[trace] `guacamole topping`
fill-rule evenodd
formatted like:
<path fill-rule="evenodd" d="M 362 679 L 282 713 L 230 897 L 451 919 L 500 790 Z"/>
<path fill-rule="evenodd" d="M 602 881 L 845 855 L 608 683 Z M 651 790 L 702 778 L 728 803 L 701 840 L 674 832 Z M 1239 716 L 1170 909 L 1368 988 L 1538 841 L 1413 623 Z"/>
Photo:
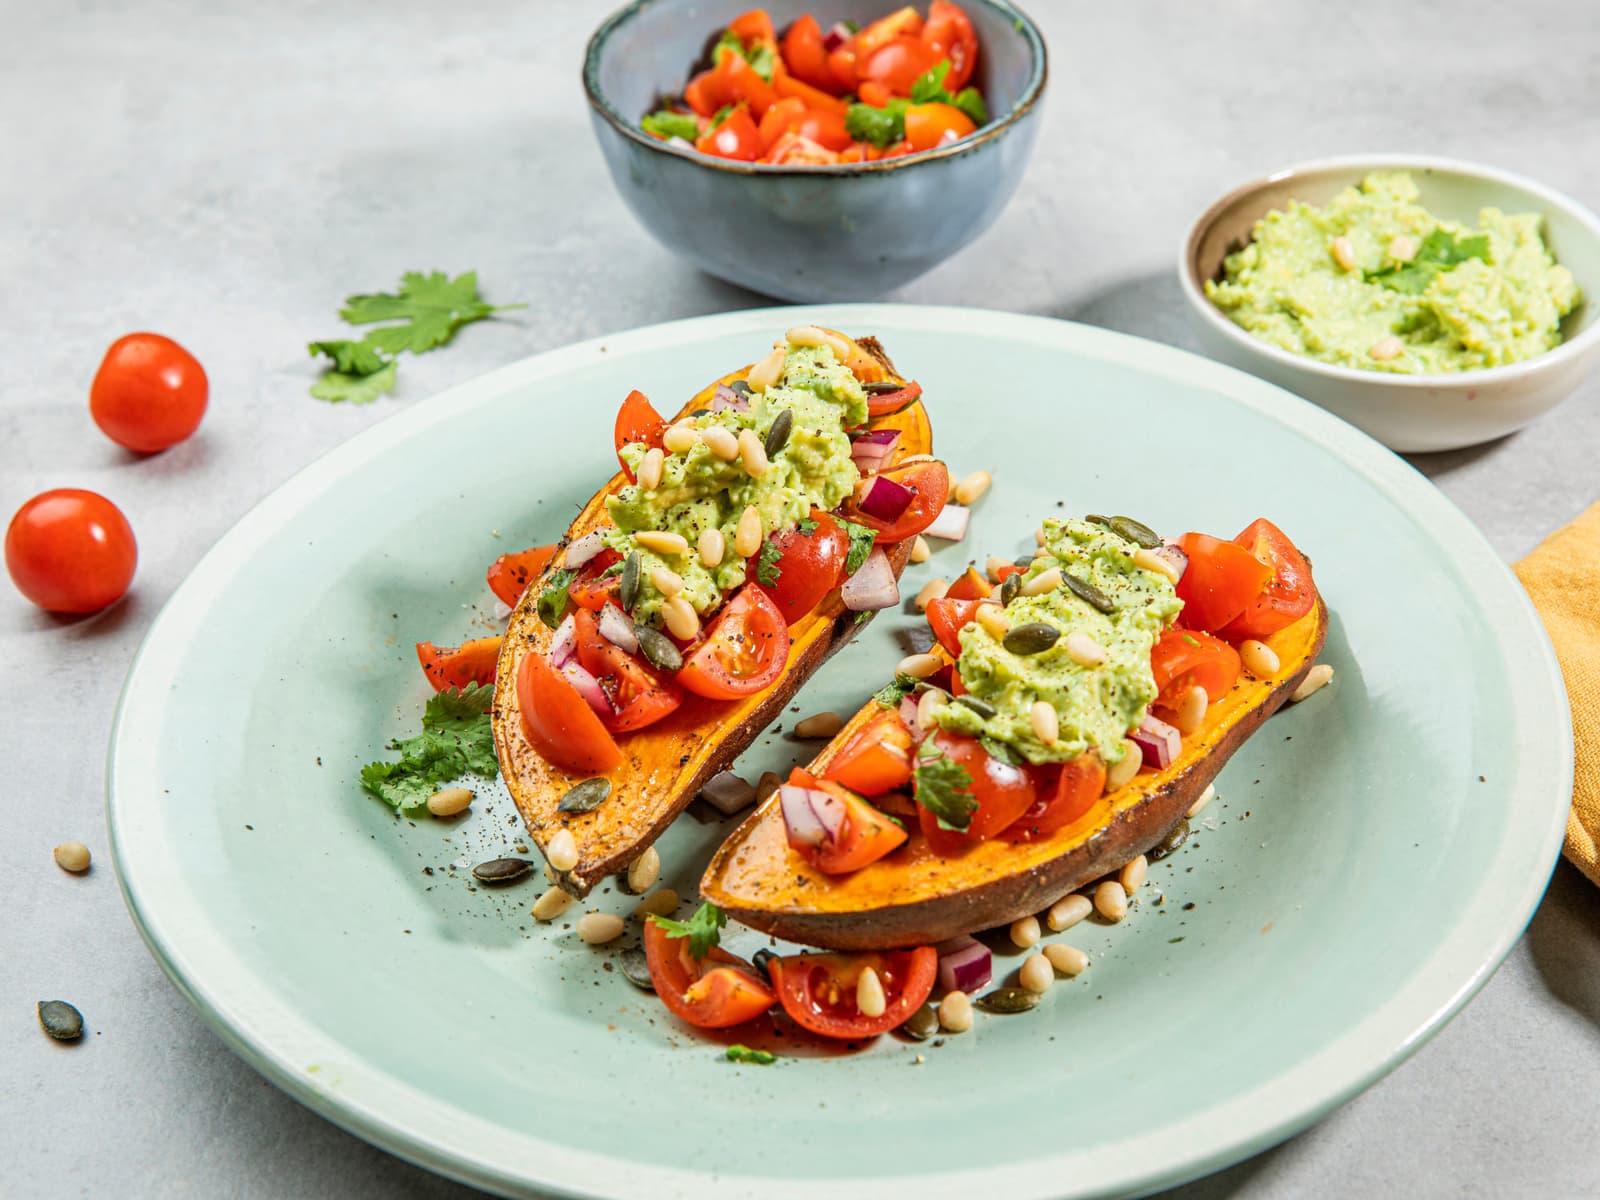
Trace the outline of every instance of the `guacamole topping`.
<path fill-rule="evenodd" d="M 1250 244 L 1225 260 L 1223 281 L 1207 281 L 1206 294 L 1231 320 L 1262 340 L 1292 352 L 1337 365 L 1406 374 L 1454 373 L 1518 362 L 1551 350 L 1561 342 L 1560 320 L 1580 302 L 1580 292 L 1570 271 L 1556 264 L 1541 235 L 1542 216 L 1481 209 L 1475 228 L 1436 218 L 1418 203 L 1420 192 L 1407 172 L 1374 172 L 1320 209 L 1296 201 L 1256 222 Z"/>
<path fill-rule="evenodd" d="M 605 535 L 605 544 L 625 556 L 636 550 L 640 556 L 641 591 L 631 614 L 634 620 L 659 626 L 665 598 L 650 579 L 655 568 L 665 567 L 683 579 L 683 596 L 702 615 L 720 606 L 723 595 L 744 585 L 747 562 L 733 550 L 738 523 L 748 505 L 758 509 L 764 534 L 794 528 L 812 507 L 831 511 L 849 495 L 859 479 L 846 430 L 867 421 L 867 396 L 852 372 L 837 359 L 830 347 L 787 347 L 783 371 L 776 385 L 748 397 L 748 412 L 729 409 L 692 418 L 685 422 L 700 432 L 717 425 L 736 435 L 748 428 L 764 441 L 780 411 L 793 412 L 790 435 L 761 475 L 752 477 L 739 457 L 724 462 L 701 440 L 686 452 L 666 454 L 659 486 L 650 489 L 632 483 L 606 499 L 615 527 Z M 686 553 L 664 555 L 639 546 L 634 535 L 647 530 L 681 534 L 688 546 Z M 696 550 L 701 533 L 710 528 L 722 530 L 727 548 L 718 567 L 704 567 Z M 633 442 L 619 454 L 635 475 L 649 447 Z"/>
<path fill-rule="evenodd" d="M 1011 626 L 1040 621 L 1056 627 L 1062 635 L 1050 648 L 1034 654 L 1014 654 L 978 622 L 970 622 L 960 632 L 961 653 L 956 666 L 967 693 L 995 708 L 995 716 L 985 718 L 958 702 L 937 707 L 934 719 L 944 728 L 999 742 L 1030 763 L 1066 761 L 1093 747 L 1108 764 L 1122 759 L 1127 731 L 1140 723 L 1157 693 L 1151 666 L 1151 651 L 1158 636 L 1183 607 L 1166 575 L 1134 565 L 1135 543 L 1088 521 L 1047 519 L 1043 524 L 1045 550 L 1022 575 L 1025 584 L 1056 567 L 1099 589 L 1115 608 L 1104 614 L 1064 585 L 1034 596 L 1017 596 L 1004 609 Z M 1106 651 L 1106 662 L 1093 668 L 1080 665 L 1067 653 L 1066 635 L 1084 633 Z M 1058 741 L 1046 746 L 1033 731 L 1029 710 L 1038 699 L 1053 705 L 1059 722 Z"/>

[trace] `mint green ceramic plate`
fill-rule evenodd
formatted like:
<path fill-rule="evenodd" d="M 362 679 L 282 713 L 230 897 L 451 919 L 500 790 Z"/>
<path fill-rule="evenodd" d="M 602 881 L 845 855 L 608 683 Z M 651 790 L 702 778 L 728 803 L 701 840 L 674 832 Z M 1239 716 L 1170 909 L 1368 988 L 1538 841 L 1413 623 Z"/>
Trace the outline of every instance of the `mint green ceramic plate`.
<path fill-rule="evenodd" d="M 1560 842 L 1571 776 L 1568 710 L 1550 646 L 1514 579 L 1464 518 L 1406 465 L 1350 427 L 1263 382 L 1168 348 L 1062 322 L 972 310 L 868 306 L 738 313 L 659 326 L 568 348 L 509 367 L 395 416 L 311 466 L 253 511 L 208 554 L 156 621 L 129 675 L 112 738 L 109 780 L 112 844 L 131 911 L 158 959 L 227 1042 L 282 1088 L 343 1127 L 423 1165 L 505 1194 L 667 1198 L 877 1196 L 896 1185 L 928 1198 L 1049 1197 L 1136 1192 L 1209 1172 L 1291 1135 L 1398 1064 L 1475 992 L 1514 942 L 1542 892 Z M 1050 512 L 1130 511 L 1159 529 L 1231 532 L 1267 513 L 1309 551 L 1334 618 L 1325 656 L 1339 671 L 1333 687 L 1270 721 L 1231 761 L 1189 847 L 1156 866 L 1126 922 L 1071 931 L 1094 965 L 1027 1016 L 984 1019 L 975 1033 L 915 1047 L 886 1038 L 859 1055 L 737 1067 L 608 969 L 613 956 L 528 916 L 538 886 L 472 891 L 469 866 L 516 845 L 520 823 L 505 796 L 486 795 L 464 822 L 399 821 L 355 787 L 356 772 L 391 736 L 414 730 L 425 691 L 410 645 L 483 632 L 492 620 L 482 569 L 499 552 L 550 539 L 613 468 L 610 425 L 617 402 L 637 386 L 671 407 L 729 367 L 754 359 L 784 327 L 810 319 L 881 336 L 901 367 L 926 385 L 938 448 L 957 470 L 993 470 L 969 540 L 909 573 L 906 594 L 975 555 L 1019 553 Z M 887 673 L 919 619 L 890 612 L 816 676 L 797 700 L 801 711 L 852 710 Z M 688 894 L 722 829 L 685 818 L 660 843 L 670 880 Z M 806 753 L 780 735 L 761 740 L 742 760 L 751 776 Z M 593 898 L 606 911 L 632 908 L 614 889 Z"/>

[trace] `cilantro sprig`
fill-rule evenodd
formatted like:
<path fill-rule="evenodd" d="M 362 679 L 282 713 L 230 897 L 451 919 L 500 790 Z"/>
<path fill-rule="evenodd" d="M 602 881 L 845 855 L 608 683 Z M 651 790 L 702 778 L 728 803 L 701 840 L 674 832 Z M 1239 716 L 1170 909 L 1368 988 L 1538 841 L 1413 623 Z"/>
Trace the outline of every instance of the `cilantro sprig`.
<path fill-rule="evenodd" d="M 1434 278 L 1473 258 L 1488 261 L 1490 248 L 1488 235 L 1461 237 L 1442 228 L 1436 228 L 1423 239 L 1415 255 L 1409 262 L 1392 264 L 1364 274 L 1364 279 L 1406 294 L 1420 294 L 1430 285 Z"/>
<path fill-rule="evenodd" d="M 905 697 L 915 691 L 918 680 L 908 675 L 897 674 L 892 681 L 875 693 L 873 698 L 876 703 L 887 708 L 897 708 Z"/>
<path fill-rule="evenodd" d="M 988 122 L 988 114 L 985 102 L 977 88 L 968 86 L 953 95 L 943 86 L 951 67 L 950 60 L 946 59 L 936 65 L 914 83 L 911 92 L 911 104 L 942 103 L 956 107 L 980 126 Z"/>
<path fill-rule="evenodd" d="M 542 622 L 552 629 L 559 627 L 568 607 L 570 585 L 578 574 L 574 569 L 562 568 L 552 573 L 536 602 L 536 611 Z"/>
<path fill-rule="evenodd" d="M 849 539 L 849 546 L 843 575 L 847 579 L 860 568 L 872 551 L 876 537 L 875 531 L 868 527 L 837 517 L 837 523 L 844 531 Z"/>
<path fill-rule="evenodd" d="M 644 117 L 640 123 L 644 132 L 667 139 L 675 137 L 693 143 L 699 136 L 699 127 L 697 119 L 690 114 L 664 109 Z"/>
<path fill-rule="evenodd" d="M 918 748 L 914 778 L 914 790 L 916 802 L 934 814 L 939 828 L 963 833 L 970 827 L 972 815 L 980 806 L 973 793 L 972 778 L 967 769 L 947 756 L 930 737 Z"/>
<path fill-rule="evenodd" d="M 688 921 L 678 921 L 668 917 L 651 914 L 649 919 L 673 938 L 689 938 L 689 954 L 696 959 L 704 959 L 720 942 L 720 930 L 726 926 L 727 914 L 707 900 Z"/>
<path fill-rule="evenodd" d="M 360 769 L 360 783 L 364 790 L 403 812 L 413 812 L 424 807 L 428 798 L 443 784 L 466 773 L 492 778 L 498 774 L 490 716 L 493 689 L 470 682 L 464 690 L 449 689 L 435 694 L 425 706 L 421 733 L 410 738 L 392 740 L 387 748 L 400 752 L 400 761 L 375 761 Z"/>
<path fill-rule="evenodd" d="M 853 139 L 870 143 L 880 148 L 886 148 L 904 139 L 904 116 L 909 104 L 904 98 L 892 98 L 883 108 L 860 103 L 851 103 L 846 114 L 846 130 Z"/>
<path fill-rule="evenodd" d="M 775 540 L 767 540 L 762 543 L 759 553 L 756 576 L 759 582 L 767 587 L 775 586 L 783 573 L 780 564 L 782 550 Z"/>

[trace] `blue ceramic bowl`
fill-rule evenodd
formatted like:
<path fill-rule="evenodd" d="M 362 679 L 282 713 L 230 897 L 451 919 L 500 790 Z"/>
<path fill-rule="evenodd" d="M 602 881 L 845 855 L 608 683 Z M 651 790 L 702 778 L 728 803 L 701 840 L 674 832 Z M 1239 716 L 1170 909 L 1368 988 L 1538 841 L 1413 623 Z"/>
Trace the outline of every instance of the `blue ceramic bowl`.
<path fill-rule="evenodd" d="M 678 94 L 711 37 L 750 5 L 750 0 L 637 0 L 605 20 L 588 43 L 583 76 L 596 134 L 617 188 L 637 218 L 662 244 L 714 275 L 762 293 L 796 301 L 852 300 L 879 296 L 922 275 L 986 230 L 1011 197 L 1026 167 L 1035 141 L 1047 67 L 1044 41 L 1032 21 L 1005 0 L 962 0 L 981 41 L 975 84 L 982 89 L 993 120 L 973 135 L 950 146 L 882 162 L 837 166 L 778 166 L 738 163 L 670 146 L 641 132 L 639 121 L 663 95 Z M 773 0 L 765 5 L 780 30 L 808 10 L 826 27 L 840 19 L 868 21 L 893 10 L 892 0 L 853 0 L 833 4 L 811 0 Z"/>

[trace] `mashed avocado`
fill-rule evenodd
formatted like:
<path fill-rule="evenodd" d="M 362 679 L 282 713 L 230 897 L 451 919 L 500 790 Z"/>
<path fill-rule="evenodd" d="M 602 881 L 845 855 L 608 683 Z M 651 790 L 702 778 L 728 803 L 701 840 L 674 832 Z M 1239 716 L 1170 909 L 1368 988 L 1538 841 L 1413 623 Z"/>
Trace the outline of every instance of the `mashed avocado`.
<path fill-rule="evenodd" d="M 1013 628 L 1032 621 L 1054 625 L 1063 635 L 1051 648 L 1035 654 L 1014 654 L 979 623 L 970 623 L 961 630 L 958 669 L 967 692 L 997 710 L 988 719 L 956 702 L 937 709 L 935 718 L 942 727 L 1004 743 L 1029 762 L 1066 761 L 1093 747 L 1108 764 L 1121 759 L 1126 731 L 1140 723 L 1157 693 L 1151 669 L 1151 651 L 1158 635 L 1183 607 L 1168 577 L 1134 565 L 1135 544 L 1087 520 L 1044 521 L 1045 554 L 1035 559 L 1023 576 L 1024 584 L 1056 566 L 1099 589 L 1116 607 L 1105 614 L 1063 585 L 1035 596 L 1018 596 L 1003 610 Z M 1041 698 L 1055 707 L 1059 727 L 1058 742 L 1047 747 L 1033 732 L 1029 710 Z M 1107 652 L 1101 666 L 1082 667 L 1067 653 L 1066 634 L 1083 632 Z"/>
<path fill-rule="evenodd" d="M 1571 272 L 1556 263 L 1542 240 L 1539 213 L 1508 215 L 1494 208 L 1481 209 L 1476 229 L 1437 219 L 1418 203 L 1419 191 L 1407 172 L 1372 173 L 1321 209 L 1297 202 L 1256 222 L 1251 243 L 1225 260 L 1225 279 L 1206 283 L 1206 294 L 1229 318 L 1256 337 L 1284 349 L 1337 365 L 1408 374 L 1452 373 L 1502 365 L 1535 357 L 1561 343 L 1560 321 L 1581 299 Z"/>
<path fill-rule="evenodd" d="M 702 440 L 685 452 L 666 455 L 659 487 L 648 489 L 633 483 L 606 499 L 615 528 L 606 535 L 606 544 L 624 555 L 636 550 L 640 553 L 641 587 L 632 615 L 635 620 L 660 626 L 664 597 L 650 581 L 653 568 L 666 567 L 684 579 L 683 595 L 702 614 L 719 606 L 723 594 L 744 584 L 747 563 L 733 549 L 737 525 L 747 506 L 757 507 L 765 534 L 795 527 L 813 506 L 830 511 L 849 495 L 859 478 L 845 430 L 867 420 L 867 396 L 851 371 L 838 361 L 830 348 L 789 346 L 778 385 L 749 397 L 749 411 L 725 410 L 693 418 L 692 425 L 702 431 L 718 425 L 736 435 L 748 428 L 764 441 L 779 413 L 788 408 L 793 413 L 791 432 L 763 475 L 752 477 L 738 458 L 725 462 Z M 686 554 L 664 556 L 638 546 L 633 535 L 644 530 L 680 533 L 689 545 Z M 700 536 L 708 527 L 722 530 L 727 548 L 718 567 L 705 568 L 695 550 Z M 621 457 L 636 474 L 648 447 L 635 442 L 622 448 Z"/>

